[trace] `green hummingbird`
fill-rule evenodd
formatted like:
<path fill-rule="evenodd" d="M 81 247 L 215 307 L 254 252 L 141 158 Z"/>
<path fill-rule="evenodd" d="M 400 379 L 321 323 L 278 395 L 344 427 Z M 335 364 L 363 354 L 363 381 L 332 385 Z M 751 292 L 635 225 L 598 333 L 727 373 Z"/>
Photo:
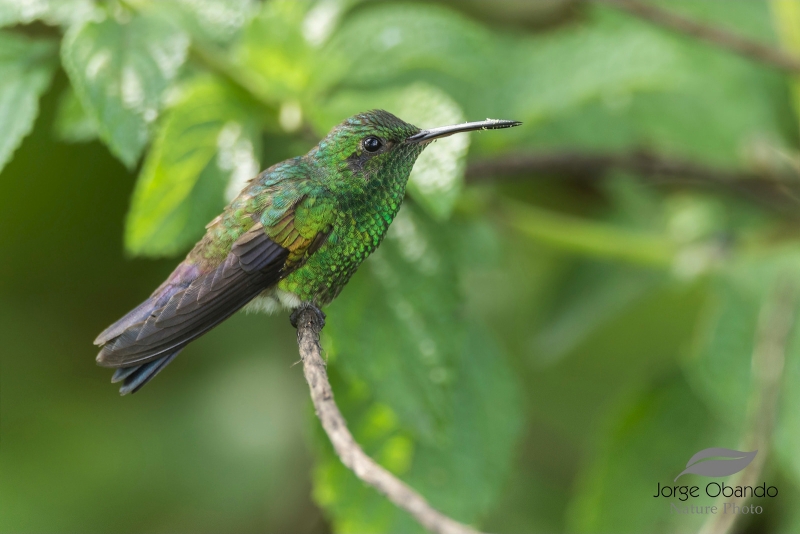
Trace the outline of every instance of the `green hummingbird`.
<path fill-rule="evenodd" d="M 116 369 L 111 382 L 122 382 L 120 394 L 134 393 L 155 376 L 188 344 L 242 308 L 270 311 L 283 307 L 296 312 L 307 305 L 318 309 L 334 300 L 358 267 L 380 243 L 403 201 L 408 177 L 418 156 L 431 141 L 460 132 L 518 126 L 520 121 L 488 120 L 422 130 L 383 110 L 374 110 L 352 116 L 340 124 L 305 155 L 275 164 L 252 179 L 223 212 L 206 226 L 206 233 L 160 287 L 149 298 L 105 330 L 93 342 L 101 348 L 96 361 L 102 366 Z"/>

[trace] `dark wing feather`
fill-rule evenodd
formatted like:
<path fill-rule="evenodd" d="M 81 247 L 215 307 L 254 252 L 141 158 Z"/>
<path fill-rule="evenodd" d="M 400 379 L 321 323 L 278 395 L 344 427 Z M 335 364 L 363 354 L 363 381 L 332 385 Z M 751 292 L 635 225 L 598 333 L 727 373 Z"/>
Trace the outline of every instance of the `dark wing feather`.
<path fill-rule="evenodd" d="M 200 276 L 201 272 L 195 264 L 185 261 L 178 266 L 169 277 L 148 299 L 103 331 L 94 341 L 94 345 L 102 345 L 119 336 L 135 324 L 145 321 L 153 311 L 164 306 L 175 293 L 186 288 L 189 284 Z"/>
<path fill-rule="evenodd" d="M 166 302 L 146 316 L 138 316 L 138 322 L 127 324 L 125 330 L 106 342 L 97 357 L 98 364 L 108 367 L 130 367 L 157 359 L 179 350 L 191 341 L 203 334 L 237 311 L 265 289 L 275 284 L 284 275 L 283 268 L 290 251 L 271 241 L 260 224 L 244 234 L 233 246 L 228 256 L 216 269 L 198 277 L 187 286 L 172 294 Z"/>

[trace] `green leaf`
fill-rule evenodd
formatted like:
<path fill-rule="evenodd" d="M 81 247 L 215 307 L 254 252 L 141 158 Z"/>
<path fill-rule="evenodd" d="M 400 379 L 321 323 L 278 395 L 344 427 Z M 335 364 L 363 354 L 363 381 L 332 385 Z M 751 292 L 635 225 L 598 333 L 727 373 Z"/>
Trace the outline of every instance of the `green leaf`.
<path fill-rule="evenodd" d="M 225 43 L 235 38 L 256 12 L 257 3 L 253 0 L 162 0 L 154 3 L 147 7 L 164 10 L 180 19 L 180 26 L 201 40 Z"/>
<path fill-rule="evenodd" d="M 737 426 L 741 426 L 747 414 L 747 404 L 751 387 L 751 372 L 752 358 L 756 337 L 758 315 L 765 296 L 761 291 L 754 292 L 723 275 L 715 277 L 702 319 L 698 326 L 697 342 L 693 356 L 685 366 L 687 376 L 698 392 L 716 413 Z"/>
<path fill-rule="evenodd" d="M 667 237 L 654 232 L 643 232 L 620 225 L 614 225 L 566 215 L 508 199 L 502 201 L 502 215 L 506 223 L 526 237 L 582 255 L 620 261 L 635 265 L 663 268 L 668 268 L 675 262 L 677 249 L 674 243 Z"/>
<path fill-rule="evenodd" d="M 499 135 L 480 135 L 473 138 L 477 154 L 504 151 L 524 140 L 542 147 L 609 149 L 644 145 L 718 164 L 753 163 L 764 147 L 787 148 L 785 137 L 793 135 L 793 127 L 785 119 L 788 111 L 782 76 L 737 56 L 660 29 L 630 16 L 599 7 L 589 10 L 586 23 L 569 25 L 556 31 L 526 36 L 501 36 L 440 6 L 408 7 L 382 4 L 360 9 L 335 34 L 316 71 L 327 87 L 375 88 L 417 80 L 432 82 L 458 102 L 468 119 L 490 117 L 523 120 L 527 126 Z M 763 2 L 737 7 L 741 20 L 756 19 L 762 28 L 768 9 Z"/>
<path fill-rule="evenodd" d="M 47 40 L 33 40 L 5 33 L 0 33 L 0 122 L 3 128 L 3 134 L 0 138 L 0 172 L 24 138 L 31 130 L 38 112 L 38 99 L 50 84 L 57 63 L 55 60 L 57 51 L 55 43 Z"/>
<path fill-rule="evenodd" d="M 0 0 L 0 27 L 18 24 L 28 24 L 36 20 L 41 20 L 47 24 L 69 26 L 76 23 L 90 19 L 99 12 L 92 0 Z"/>
<path fill-rule="evenodd" d="M 332 37 L 329 48 L 325 50 L 326 58 L 335 57 L 345 62 L 347 69 L 339 73 L 342 85 L 361 85 L 374 86 L 396 81 L 408 72 L 440 72 L 454 79 L 473 81 L 473 72 L 491 72 L 472 69 L 491 69 L 490 60 L 497 47 L 495 36 L 481 26 L 448 9 L 438 6 L 418 5 L 412 10 L 403 5 L 381 5 L 364 8 L 350 17 Z M 321 62 L 324 71 L 327 62 Z"/>
<path fill-rule="evenodd" d="M 582 107 L 567 109 L 552 115 L 536 129 L 528 129 L 525 133 L 527 141 L 544 149 L 560 149 L 615 150 L 646 147 L 667 154 L 726 167 L 759 164 L 759 155 L 766 150 L 768 154 L 791 147 L 794 126 L 785 118 L 790 116 L 784 81 L 780 74 L 734 54 L 658 28 L 644 21 L 619 13 L 598 8 L 593 11 L 597 28 L 618 26 L 631 35 L 669 52 L 671 59 L 662 79 L 644 91 L 628 90 L 623 84 L 615 89 L 610 87 L 596 99 L 587 100 Z M 762 2 L 737 3 L 737 8 L 750 13 L 752 20 L 763 19 L 768 5 Z M 698 6 L 714 7 L 714 3 L 689 2 Z"/>
<path fill-rule="evenodd" d="M 236 52 L 237 67 L 246 70 L 248 74 L 261 81 L 265 93 L 268 97 L 288 104 L 295 108 L 301 103 L 306 107 L 315 108 L 319 105 L 318 97 L 339 80 L 345 60 L 329 53 L 328 40 L 347 10 L 363 0 L 274 0 L 264 3 L 259 14 L 246 26 L 242 40 Z M 287 131 L 295 131 L 302 124 L 298 121 L 281 121 Z"/>
<path fill-rule="evenodd" d="M 797 408 L 800 397 L 797 386 L 798 380 L 800 380 L 800 329 L 795 319 L 792 337 L 786 357 L 781 388 L 781 399 L 774 439 L 774 448 L 779 461 L 786 468 L 786 472 L 791 478 L 797 488 L 800 484 L 800 461 L 797 457 L 797 452 L 800 445 L 800 415 Z M 797 317 L 797 309 L 794 316 Z"/>
<path fill-rule="evenodd" d="M 582 340 L 582 336 L 612 317 L 644 292 L 667 279 L 681 283 L 712 273 L 724 262 L 730 243 L 725 239 L 740 230 L 752 231 L 753 212 L 747 209 L 727 210 L 723 199 L 709 195 L 681 193 L 659 198 L 655 190 L 631 181 L 606 180 L 602 188 L 610 193 L 614 208 L 605 218 L 614 221 L 614 225 L 583 218 L 569 217 L 517 202 L 503 201 L 502 221 L 533 241 L 551 245 L 554 253 L 571 252 L 600 259 L 611 259 L 634 266 L 638 264 L 662 268 L 662 272 L 637 272 L 624 265 L 590 266 L 595 275 L 590 287 L 582 287 L 576 299 L 560 297 L 560 309 L 549 313 L 549 325 L 536 342 L 545 360 L 556 359 Z"/>
<path fill-rule="evenodd" d="M 537 363 L 541 365 L 551 365 L 570 353 L 591 335 L 601 329 L 664 282 L 663 273 L 633 269 L 624 265 L 604 265 L 588 264 L 569 280 L 568 291 L 561 293 L 557 309 L 550 313 L 550 318 L 533 341 Z"/>
<path fill-rule="evenodd" d="M 460 295 L 454 258 L 454 236 L 460 229 L 454 224 L 438 224 L 416 208 L 404 206 L 381 247 L 365 264 L 330 310 L 325 343 L 330 362 L 343 381 L 333 386 L 350 427 L 365 450 L 423 494 L 436 507 L 462 521 L 476 522 L 490 510 L 508 473 L 513 449 L 520 428 L 521 418 L 519 386 L 507 363 L 508 357 L 482 325 L 472 318 L 460 316 Z M 331 513 L 338 532 L 413 532 L 420 528 L 371 489 L 365 487 L 326 449 L 316 475 L 315 498 Z"/>
<path fill-rule="evenodd" d="M 127 221 L 125 239 L 126 247 L 132 254 L 153 256 L 174 254 L 195 242 L 203 234 L 203 226 L 221 211 L 226 200 L 235 197 L 248 180 L 257 174 L 259 167 L 257 155 L 259 148 L 258 112 L 247 98 L 231 87 L 214 79 L 204 78 L 195 81 L 184 89 L 179 100 L 168 112 L 149 152 L 135 188 Z"/>
<path fill-rule="evenodd" d="M 237 61 L 239 68 L 245 69 L 263 85 L 266 94 L 278 101 L 288 100 L 295 101 L 306 92 L 315 75 L 313 64 L 314 51 L 302 33 L 302 21 L 313 4 L 309 1 L 278 0 L 263 4 L 262 10 L 245 28 L 241 46 L 237 51 Z"/>
<path fill-rule="evenodd" d="M 752 415 L 753 409 L 770 400 L 765 397 L 774 393 L 772 386 L 767 392 L 753 389 L 762 386 L 756 374 L 783 372 L 779 382 L 777 424 L 772 438 L 777 458 L 796 482 L 800 479 L 800 465 L 796 453 L 800 444 L 800 417 L 797 408 L 800 398 L 796 385 L 800 377 L 800 329 L 798 325 L 798 304 L 794 303 L 793 327 L 784 346 L 770 345 L 767 349 L 775 359 L 774 350 L 783 351 L 777 356 L 784 359 L 779 369 L 766 369 L 763 363 L 754 363 L 754 354 L 759 342 L 759 332 L 766 304 L 775 299 L 778 286 L 800 279 L 800 252 L 795 245 L 740 258 L 721 272 L 714 281 L 704 320 L 699 324 L 697 345 L 692 358 L 686 361 L 684 367 L 687 377 L 695 390 L 713 412 L 735 428 L 741 429 Z"/>
<path fill-rule="evenodd" d="M 508 363 L 510 357 L 482 325 L 473 319 L 466 318 L 463 325 L 466 331 L 454 374 L 454 382 L 451 387 L 452 423 L 440 446 L 421 446 L 413 467 L 409 474 L 409 482 L 427 493 L 436 506 L 468 522 L 476 522 L 487 513 L 495 501 L 509 472 L 516 442 L 521 430 L 522 416 L 520 385 Z M 461 491 L 450 491 L 452 487 L 460 487 Z M 447 466 L 441 472 L 439 466 Z"/>
<path fill-rule="evenodd" d="M 69 142 L 83 142 L 92 140 L 98 137 L 98 133 L 97 126 L 95 122 L 86 112 L 71 87 L 66 89 L 61 96 L 54 125 L 54 129 L 56 136 L 62 140 Z"/>
<path fill-rule="evenodd" d="M 407 192 L 437 220 L 445 220 L 451 215 L 464 183 L 464 172 L 471 136 L 461 134 L 439 140 L 423 152 L 416 161 L 407 185 Z M 434 87 L 423 84 L 415 84 L 405 89 L 399 96 L 396 106 L 396 114 L 408 122 L 428 128 L 465 122 L 466 118 L 461 108 L 449 95 Z"/>
<path fill-rule="evenodd" d="M 461 353 L 453 374 L 453 385 L 443 403 L 452 416 L 437 441 L 431 442 L 416 436 L 413 430 L 403 425 L 392 406 L 377 401 L 366 390 L 363 382 L 334 380 L 337 398 L 354 436 L 367 453 L 422 494 L 433 506 L 460 521 L 478 524 L 495 503 L 508 476 L 515 444 L 521 425 L 518 387 L 512 374 L 504 362 L 507 356 L 478 323 L 471 322 L 466 325 L 470 330 L 458 348 Z M 422 532 L 421 527 L 374 490 L 366 486 L 342 465 L 326 442 L 315 472 L 315 500 L 331 514 L 336 532 Z"/>
<path fill-rule="evenodd" d="M 185 60 L 189 43 L 189 37 L 167 21 L 156 17 L 135 15 L 123 23 L 109 17 L 99 22 L 92 21 L 72 27 L 66 34 L 62 47 L 62 60 L 77 95 L 86 111 L 97 123 L 100 136 L 118 158 L 130 169 L 134 166 L 148 140 L 151 126 L 158 116 L 162 104 L 163 94 Z"/>
<path fill-rule="evenodd" d="M 444 407 L 447 388 L 452 379 L 452 370 L 463 333 L 455 316 L 459 300 L 457 281 L 454 272 L 455 266 L 448 261 L 453 245 L 447 235 L 448 226 L 437 228 L 435 222 L 410 205 L 405 205 L 398 214 L 381 246 L 361 268 L 348 285 L 344 294 L 331 305 L 331 315 L 337 318 L 326 326 L 332 357 L 341 358 L 343 369 L 350 375 L 373 385 L 382 384 L 376 394 L 378 400 L 393 407 L 403 424 L 432 439 L 448 416 Z M 380 317 L 366 329 L 364 323 L 364 317 Z"/>
<path fill-rule="evenodd" d="M 800 51 L 800 10 L 798 4 L 790 0 L 776 0 L 771 3 L 775 25 L 778 31 L 783 48 L 787 50 L 790 54 L 795 55 Z M 792 93 L 795 117 L 800 116 L 800 77 L 794 76 L 790 82 L 790 86 Z"/>
<path fill-rule="evenodd" d="M 434 82 L 461 105 L 470 119 L 490 117 L 523 120 L 527 125 L 607 94 L 651 89 L 665 83 L 675 58 L 674 44 L 617 22 L 576 25 L 557 31 L 526 37 L 498 35 L 452 11 L 438 6 L 409 6 L 381 4 L 360 10 L 347 20 L 332 39 L 325 56 L 341 74 L 334 80 L 343 87 L 377 87 L 413 79 Z M 509 137 L 484 135 L 479 138 L 495 147 L 509 144 Z M 320 67 L 324 79 L 325 65 L 323 61 Z M 513 131 L 511 139 L 522 134 Z M 337 65 L 346 61 L 346 69 Z"/>
<path fill-rule="evenodd" d="M 790 248 L 738 258 L 716 274 L 710 287 L 711 291 L 704 310 L 703 319 L 699 324 L 693 354 L 685 361 L 684 369 L 691 383 L 708 403 L 713 412 L 736 427 L 741 426 L 747 413 L 748 403 L 753 385 L 753 354 L 757 341 L 759 317 L 767 300 L 773 298 L 776 285 L 783 277 L 800 277 L 800 251 Z M 793 350 L 793 345 L 789 345 L 788 350 Z"/>
<path fill-rule="evenodd" d="M 716 446 L 736 446 L 736 442 L 717 429 L 713 419 L 683 380 L 675 379 L 648 392 L 623 409 L 609 426 L 606 442 L 593 453 L 588 467 L 581 476 L 571 508 L 567 515 L 569 532 L 616 532 L 620 533 L 659 532 L 684 532 L 697 531 L 707 516 L 700 514 L 672 514 L 670 503 L 680 506 L 684 504 L 678 499 L 654 498 L 658 483 L 667 487 L 683 469 L 688 458 L 710 444 Z M 700 506 L 716 504 L 701 491 L 701 497 L 691 500 L 691 505 Z"/>

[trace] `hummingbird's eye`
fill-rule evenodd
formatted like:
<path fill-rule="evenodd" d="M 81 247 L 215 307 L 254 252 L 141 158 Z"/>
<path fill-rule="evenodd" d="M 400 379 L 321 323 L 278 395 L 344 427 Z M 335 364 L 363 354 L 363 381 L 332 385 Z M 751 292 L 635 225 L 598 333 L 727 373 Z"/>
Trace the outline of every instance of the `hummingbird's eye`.
<path fill-rule="evenodd" d="M 369 152 L 373 153 L 378 151 L 382 147 L 382 143 L 380 139 L 373 136 L 368 136 L 363 142 L 364 149 Z"/>

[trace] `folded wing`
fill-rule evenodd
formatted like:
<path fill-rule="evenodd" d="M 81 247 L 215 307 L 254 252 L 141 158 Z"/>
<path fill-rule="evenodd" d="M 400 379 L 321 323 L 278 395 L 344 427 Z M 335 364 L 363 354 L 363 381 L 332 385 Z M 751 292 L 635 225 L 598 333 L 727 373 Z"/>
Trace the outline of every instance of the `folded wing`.
<path fill-rule="evenodd" d="M 225 259 L 216 269 L 198 276 L 184 287 L 178 286 L 169 288 L 169 293 L 154 296 L 101 334 L 95 342 L 103 347 L 97 357 L 98 364 L 107 367 L 132 367 L 173 354 L 230 316 L 265 289 L 275 284 L 285 275 L 284 268 L 289 250 L 274 242 L 265 232 L 262 225 L 258 224 L 238 239 Z"/>

